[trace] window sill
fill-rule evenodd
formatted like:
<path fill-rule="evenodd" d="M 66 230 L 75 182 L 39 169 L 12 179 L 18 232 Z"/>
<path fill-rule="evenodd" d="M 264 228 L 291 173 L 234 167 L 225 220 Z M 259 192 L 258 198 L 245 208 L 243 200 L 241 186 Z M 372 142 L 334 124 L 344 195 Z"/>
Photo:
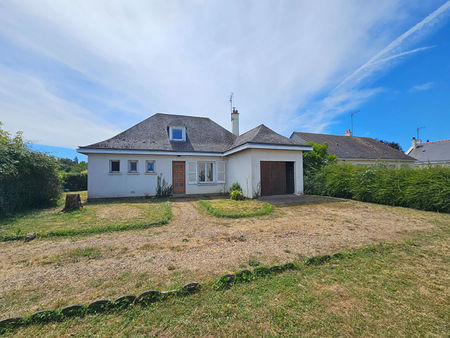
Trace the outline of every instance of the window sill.
<path fill-rule="evenodd" d="M 129 172 L 126 174 L 131 175 L 140 175 L 140 173 L 138 172 Z"/>
<path fill-rule="evenodd" d="M 145 175 L 157 175 L 156 172 L 145 172 Z"/>
<path fill-rule="evenodd" d="M 196 182 L 198 183 L 194 183 L 195 185 L 202 186 L 211 186 L 220 184 L 224 184 L 223 183 L 211 182 L 204 182 L 206 183 L 200 182 Z"/>
<path fill-rule="evenodd" d="M 108 175 L 122 175 L 122 173 L 120 172 L 109 172 Z"/>

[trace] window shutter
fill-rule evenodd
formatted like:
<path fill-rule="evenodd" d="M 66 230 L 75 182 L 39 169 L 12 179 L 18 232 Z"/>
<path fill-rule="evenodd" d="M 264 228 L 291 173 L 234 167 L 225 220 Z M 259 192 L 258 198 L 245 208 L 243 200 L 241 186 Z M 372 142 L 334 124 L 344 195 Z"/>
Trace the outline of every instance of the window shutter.
<path fill-rule="evenodd" d="M 217 161 L 217 183 L 225 183 L 225 162 L 223 161 Z"/>
<path fill-rule="evenodd" d="M 189 172 L 188 177 L 189 178 L 188 181 L 189 184 L 196 184 L 197 182 L 197 166 L 195 161 L 192 161 L 188 162 L 188 168 Z"/>

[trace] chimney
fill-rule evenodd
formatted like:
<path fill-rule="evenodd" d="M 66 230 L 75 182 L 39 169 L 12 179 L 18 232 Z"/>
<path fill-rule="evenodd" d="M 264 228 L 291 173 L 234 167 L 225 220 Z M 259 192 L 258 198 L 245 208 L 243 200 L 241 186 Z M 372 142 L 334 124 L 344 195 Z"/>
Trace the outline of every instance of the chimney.
<path fill-rule="evenodd" d="M 238 110 L 234 107 L 233 107 L 231 115 L 232 129 L 232 133 L 237 136 L 239 136 L 239 115 Z"/>
<path fill-rule="evenodd" d="M 352 136 L 352 133 L 350 129 L 348 129 L 347 131 L 346 129 L 345 136 Z"/>
<path fill-rule="evenodd" d="M 413 137 L 412 140 L 412 148 L 415 149 L 417 144 L 417 141 L 415 137 Z"/>

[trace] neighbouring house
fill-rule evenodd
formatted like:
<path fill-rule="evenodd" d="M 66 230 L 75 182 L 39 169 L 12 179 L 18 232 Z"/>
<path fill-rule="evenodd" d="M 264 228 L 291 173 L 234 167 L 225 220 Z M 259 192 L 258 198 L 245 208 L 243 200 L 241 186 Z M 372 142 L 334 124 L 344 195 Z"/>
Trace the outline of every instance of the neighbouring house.
<path fill-rule="evenodd" d="M 423 142 L 413 137 L 412 140 L 412 146 L 406 152 L 406 154 L 416 159 L 415 165 L 419 166 L 430 165 L 435 165 L 450 166 L 450 139 L 446 140 L 436 141 L 431 141 Z"/>
<path fill-rule="evenodd" d="M 228 191 L 231 185 L 236 182 L 240 184 L 246 197 L 252 198 L 260 195 L 303 194 L 303 152 L 313 148 L 303 142 L 287 138 L 275 132 L 264 125 L 260 125 L 239 136 L 239 113 L 234 109 L 231 115 L 232 133 L 208 118 L 157 113 L 123 132 L 107 140 L 78 148 L 78 152 L 88 156 L 88 198 L 99 198 L 156 195 L 157 176 L 161 175 L 173 188 L 173 195 L 222 193 Z"/>
<path fill-rule="evenodd" d="M 345 135 L 337 135 L 321 134 L 301 132 L 293 132 L 290 138 L 302 143 L 311 142 L 321 144 L 328 143 L 328 153 L 336 156 L 339 162 L 347 162 L 358 165 L 372 165 L 378 162 L 384 162 L 393 167 L 410 166 L 414 164 L 415 159 L 398 150 L 391 147 L 382 142 L 372 138 L 366 137 L 358 137 L 352 136 L 351 130 L 347 130 Z"/>

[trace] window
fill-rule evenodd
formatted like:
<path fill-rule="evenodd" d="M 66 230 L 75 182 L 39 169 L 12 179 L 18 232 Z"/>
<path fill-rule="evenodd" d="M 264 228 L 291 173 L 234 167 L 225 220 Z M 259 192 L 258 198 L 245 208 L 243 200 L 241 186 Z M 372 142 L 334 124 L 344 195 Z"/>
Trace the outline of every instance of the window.
<path fill-rule="evenodd" d="M 118 160 L 111 160 L 110 163 L 110 172 L 113 173 L 119 173 L 120 171 L 120 161 Z"/>
<path fill-rule="evenodd" d="M 186 132 L 185 127 L 171 127 L 169 128 L 170 140 L 173 141 L 185 141 L 186 139 Z"/>
<path fill-rule="evenodd" d="M 138 161 L 136 160 L 129 160 L 128 163 L 128 172 L 131 173 L 135 173 L 139 172 L 137 170 Z"/>
<path fill-rule="evenodd" d="M 149 173 L 154 173 L 155 171 L 155 161 L 146 161 L 146 172 Z"/>
<path fill-rule="evenodd" d="M 198 176 L 197 181 L 200 183 L 209 183 L 214 181 L 214 163 L 212 162 L 198 162 L 197 165 L 197 174 Z"/>

